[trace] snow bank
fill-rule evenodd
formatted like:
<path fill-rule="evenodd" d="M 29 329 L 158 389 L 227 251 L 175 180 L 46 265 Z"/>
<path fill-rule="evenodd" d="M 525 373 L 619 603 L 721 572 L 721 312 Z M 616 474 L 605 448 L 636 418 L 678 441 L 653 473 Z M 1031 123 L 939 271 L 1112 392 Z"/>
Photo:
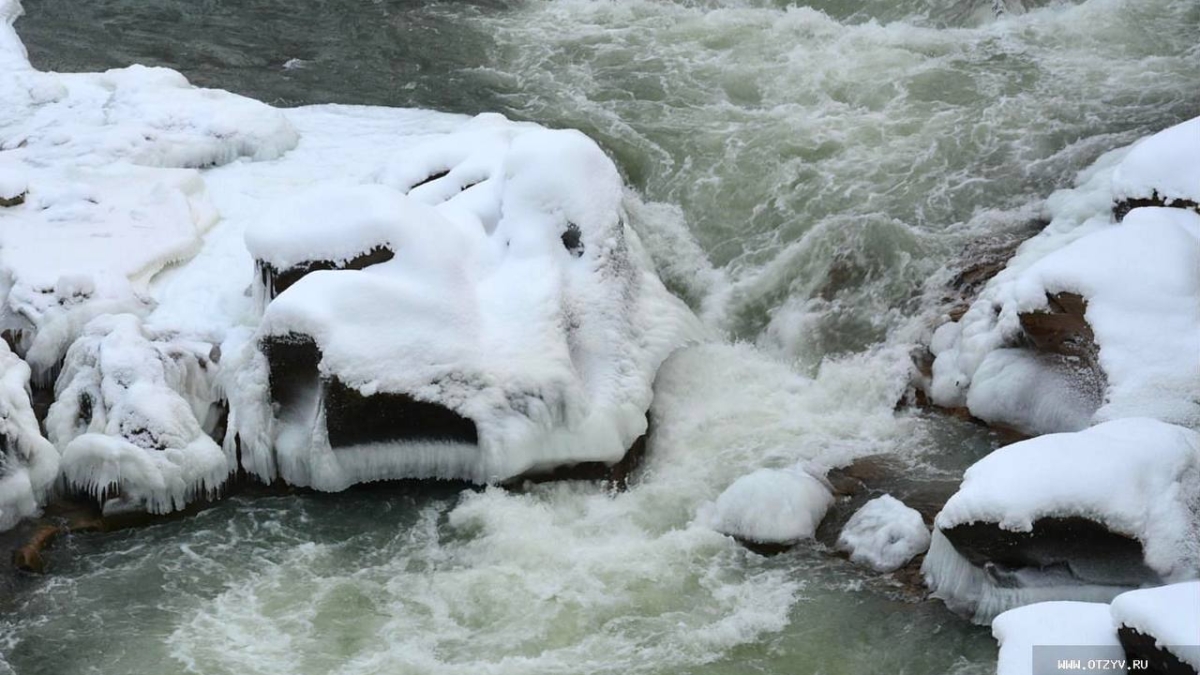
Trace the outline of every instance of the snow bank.
<path fill-rule="evenodd" d="M 1200 204 L 1200 118 L 1195 118 L 1148 137 L 1135 144 L 1127 156 L 1116 168 L 1112 179 L 1114 201 L 1119 203 L 1140 200 L 1171 206 L 1186 203 L 1196 209 Z"/>
<path fill-rule="evenodd" d="M 813 537 L 833 499 L 831 491 L 820 481 L 798 467 L 784 470 L 759 469 L 734 481 L 714 502 L 702 508 L 697 519 L 719 532 L 747 541 L 763 544 L 788 544 Z"/>
<path fill-rule="evenodd" d="M 266 479 L 277 474 L 292 483 L 333 491 L 366 480 L 435 477 L 495 483 L 530 471 L 583 462 L 616 462 L 645 430 L 654 373 L 667 355 L 697 332 L 695 318 L 656 278 L 624 220 L 623 187 L 614 165 L 593 142 L 575 131 L 552 131 L 487 114 L 410 152 L 373 175 L 380 185 L 325 186 L 283 201 L 272 215 L 246 231 L 247 245 L 262 266 L 316 269 L 294 281 L 266 307 L 257 339 L 265 355 L 290 349 L 314 361 L 309 368 L 298 355 L 278 358 L 279 365 L 249 370 L 270 381 L 244 383 L 259 396 L 231 401 L 246 465 Z M 374 410 L 379 434 L 340 429 L 331 415 L 346 406 Z M 387 248 L 394 256 L 361 269 L 322 269 L 311 261 L 340 262 L 375 248 Z M 447 433 L 435 432 L 433 418 L 444 421 Z M 246 363 L 262 363 L 258 356 L 240 355 Z"/>
<path fill-rule="evenodd" d="M 1158 648 L 1168 650 L 1183 662 L 1200 672 L 1200 580 L 1128 592 L 1113 599 L 1111 609 L 1112 620 L 1118 627 L 1125 626 L 1154 639 Z"/>
<path fill-rule="evenodd" d="M 1035 433 L 1078 430 L 1093 422 L 1133 416 L 1148 416 L 1187 426 L 1200 426 L 1200 404 L 1192 394 L 1200 385 L 1200 306 L 1195 301 L 1200 291 L 1200 215 L 1183 209 L 1143 208 L 1133 210 L 1121 225 L 1112 222 L 1111 201 L 1148 162 L 1143 156 L 1181 134 L 1196 135 L 1196 119 L 1128 149 L 1109 153 L 1081 176 L 1079 188 L 1053 194 L 1046 205 L 1054 220 L 1042 233 L 1023 244 L 1006 268 L 990 281 L 960 320 L 940 326 L 930 344 L 935 358 L 930 394 L 935 403 L 945 406 L 967 406 L 978 418 Z M 1049 311 L 1049 296 L 1061 293 L 1079 294 L 1086 303 L 1085 317 L 1098 349 L 1094 364 L 1076 354 L 1055 354 L 1030 348 L 1021 315 Z M 1193 171 L 1200 171 L 1200 152 L 1186 152 L 1176 157 Z M 1157 182 L 1163 171 L 1145 173 L 1147 181 Z"/>
<path fill-rule="evenodd" d="M 907 506 L 890 495 L 884 495 L 868 502 L 855 513 L 845 525 L 838 539 L 838 548 L 849 553 L 851 561 L 866 565 L 880 572 L 890 572 L 900 568 L 915 556 L 926 551 L 930 543 L 930 534 L 919 512 Z"/>
<path fill-rule="evenodd" d="M 58 473 L 59 456 L 53 445 L 43 438 L 30 402 L 29 387 L 30 371 L 27 365 L 9 350 L 7 344 L 0 340 L 0 448 L 3 452 L 0 468 L 0 530 L 9 529 L 21 518 L 34 514 L 51 488 Z"/>
<path fill-rule="evenodd" d="M 133 315 L 105 315 L 90 322 L 79 339 L 69 349 L 46 423 L 50 439 L 62 452 L 62 467 L 67 484 L 105 501 L 105 510 L 140 508 L 157 514 L 183 508 L 193 499 L 215 493 L 233 469 L 221 449 L 201 425 L 208 419 L 217 398 L 210 344 L 151 332 Z"/>
<path fill-rule="evenodd" d="M 1107 659 L 1124 660 L 1124 655 L 1111 622 L 1108 605 L 1101 603 L 1060 601 L 1038 603 L 1006 611 L 995 618 L 992 624 L 992 631 L 1000 646 L 996 675 L 1049 675 L 1062 672 L 1057 665 L 1057 658 Z M 1034 650 L 1035 646 L 1055 647 L 1053 651 L 1040 654 Z M 1088 647 L 1083 651 L 1071 651 L 1070 646 Z"/>

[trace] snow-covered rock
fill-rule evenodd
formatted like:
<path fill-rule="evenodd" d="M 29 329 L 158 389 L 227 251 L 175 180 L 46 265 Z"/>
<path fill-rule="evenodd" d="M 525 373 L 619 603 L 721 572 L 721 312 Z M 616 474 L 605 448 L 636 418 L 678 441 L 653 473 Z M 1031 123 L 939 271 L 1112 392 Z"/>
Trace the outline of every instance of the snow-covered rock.
<path fill-rule="evenodd" d="M 236 357 L 245 374 L 231 402 L 231 429 L 240 437 L 244 464 L 258 476 L 337 491 L 357 482 L 403 478 L 454 478 L 484 483 L 583 462 L 616 463 L 646 430 L 652 382 L 660 362 L 697 332 L 694 316 L 656 279 L 624 219 L 622 183 L 613 164 L 593 142 L 575 131 L 553 131 L 488 114 L 411 152 L 374 174 L 378 184 L 331 187 L 299 194 L 246 232 L 247 245 L 259 263 L 262 299 L 270 299 L 251 350 Z"/>
<path fill-rule="evenodd" d="M 1000 646 L 997 664 L 997 675 L 1051 675 L 1063 672 L 1058 663 L 1058 659 L 1087 661 L 1093 659 L 1123 660 L 1124 655 L 1112 624 L 1108 605 L 1101 603 L 1058 601 L 1037 603 L 1009 610 L 996 617 L 992 623 L 992 631 Z"/>
<path fill-rule="evenodd" d="M 1195 578 L 1200 570 L 1200 433 L 1151 419 L 1129 418 L 1101 424 L 1081 432 L 1042 436 L 999 449 L 967 469 L 962 485 L 936 518 L 934 538 L 922 569 L 929 587 L 952 608 L 984 622 L 1007 608 L 1040 600 L 1064 599 L 1106 601 L 1129 587 Z"/>
<path fill-rule="evenodd" d="M 960 322 L 941 327 L 934 342 L 933 399 L 942 406 L 966 403 L 972 413 L 986 421 L 1010 425 L 1031 433 L 1079 430 L 1094 421 L 1143 415 L 1190 426 L 1200 423 L 1200 404 L 1193 394 L 1200 384 L 1200 302 L 1200 214 L 1178 209 L 1144 208 L 1132 211 L 1121 225 L 1104 225 L 1029 264 L 1013 264 L 990 283 Z"/>
<path fill-rule="evenodd" d="M 92 320 L 69 350 L 55 389 L 56 399 L 45 421 L 50 439 L 62 452 L 62 472 L 69 487 L 86 492 L 103 502 L 105 509 L 140 509 L 159 514 L 183 508 L 196 498 L 213 495 L 234 469 L 219 445 L 204 431 L 218 399 L 211 344 L 151 332 L 134 315 L 106 315 Z"/>
<path fill-rule="evenodd" d="M 920 513 L 890 495 L 885 494 L 866 503 L 847 522 L 838 538 L 838 548 L 849 553 L 851 561 L 868 566 L 880 572 L 890 572 L 900 568 L 917 555 L 926 551 L 930 543 L 930 534 Z"/>
<path fill-rule="evenodd" d="M 0 455 L 0 530 L 8 529 L 19 520 L 36 512 L 51 489 L 58 474 L 59 456 L 53 445 L 42 437 L 30 400 L 29 387 L 30 371 L 27 365 L 9 350 L 4 342 L 0 341 Z"/>
<path fill-rule="evenodd" d="M 1118 628 L 1120 640 L 1130 658 L 1144 658 L 1155 664 L 1158 673 L 1200 673 L 1200 581 L 1187 582 L 1127 592 L 1115 598 L 1111 606 L 1112 619 Z"/>
<path fill-rule="evenodd" d="M 28 191 L 28 180 L 23 173 L 11 168 L 0 167 L 0 207 L 10 207 L 22 204 Z"/>
<path fill-rule="evenodd" d="M 1200 212 L 1200 118 L 1194 118 L 1139 141 L 1115 170 L 1112 181 L 1113 188 L 1114 212 L 1120 220 L 1132 209 L 1141 206 L 1167 206 L 1192 209 Z"/>
<path fill-rule="evenodd" d="M 705 505 L 698 515 L 698 520 L 715 530 L 752 544 L 787 545 L 812 537 L 833 500 L 832 493 L 826 485 L 802 469 L 796 467 L 787 469 L 760 469 L 737 479 L 711 504 Z"/>

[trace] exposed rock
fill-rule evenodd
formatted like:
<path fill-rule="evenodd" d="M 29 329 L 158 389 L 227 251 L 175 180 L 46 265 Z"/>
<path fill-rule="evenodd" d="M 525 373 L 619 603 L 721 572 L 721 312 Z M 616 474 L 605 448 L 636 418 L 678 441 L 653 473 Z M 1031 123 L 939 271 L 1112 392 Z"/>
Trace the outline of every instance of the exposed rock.
<path fill-rule="evenodd" d="M 1022 339 L 1035 349 L 1076 359 L 1081 365 L 1091 368 L 1098 368 L 1096 361 L 1098 351 L 1093 330 L 1086 320 L 1087 300 L 1078 293 L 1062 292 L 1047 295 L 1047 308 L 1038 311 L 1019 313 L 1019 321 L 1023 332 Z"/>
<path fill-rule="evenodd" d="M 383 246 L 376 246 L 366 252 L 345 260 L 338 261 L 328 260 L 312 260 L 299 263 L 282 270 L 278 269 L 269 262 L 257 260 L 256 265 L 267 299 L 272 299 L 290 287 L 306 275 L 319 270 L 361 270 L 373 265 L 393 260 L 395 253 L 391 249 Z"/>
<path fill-rule="evenodd" d="M 22 204 L 26 201 L 27 192 L 23 191 L 11 197 L 0 197 L 0 207 L 14 207 Z"/>
<path fill-rule="evenodd" d="M 1149 675 L 1197 675 L 1198 671 L 1171 652 L 1168 645 L 1163 645 L 1153 636 L 1145 635 L 1134 629 L 1121 625 L 1116 633 L 1125 652 L 1127 660 L 1131 662 L 1135 659 L 1146 661 L 1146 667 L 1137 669 L 1136 673 L 1145 673 Z"/>
<path fill-rule="evenodd" d="M 1186 198 L 1172 199 L 1165 198 L 1155 190 L 1150 197 L 1124 199 L 1113 203 L 1113 216 L 1120 223 L 1133 209 L 1145 207 L 1163 207 L 1188 209 L 1200 214 L 1200 203 Z"/>

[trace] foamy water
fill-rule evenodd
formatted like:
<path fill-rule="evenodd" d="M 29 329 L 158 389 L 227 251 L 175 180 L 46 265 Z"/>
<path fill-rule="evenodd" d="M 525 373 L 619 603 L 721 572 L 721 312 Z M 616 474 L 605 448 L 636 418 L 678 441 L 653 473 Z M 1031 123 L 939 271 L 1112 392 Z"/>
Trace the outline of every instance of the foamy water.
<path fill-rule="evenodd" d="M 263 2 L 243 9 L 160 1 L 103 5 L 29 0 L 20 29 L 37 65 L 69 70 L 113 67 L 113 59 L 170 64 L 201 82 L 284 103 L 342 101 L 503 112 L 549 125 L 579 127 L 604 144 L 641 197 L 630 205 L 633 222 L 664 277 L 729 342 L 692 348 L 669 361 L 657 384 L 649 462 L 630 491 L 616 495 L 582 484 L 545 485 L 523 493 L 435 486 L 229 502 L 193 518 L 111 535 L 74 537 L 51 553 L 52 576 L 23 580 L 1 608 L 0 645 L 17 673 L 714 673 L 983 673 L 992 671 L 996 651 L 991 637 L 932 602 L 913 603 L 895 581 L 857 568 L 816 544 L 767 560 L 692 522 L 700 505 L 754 468 L 894 452 L 933 477 L 959 470 L 994 442 L 978 429 L 892 410 L 906 382 L 908 350 L 928 329 L 935 283 L 966 242 L 983 235 L 1021 231 L 1040 214 L 1040 200 L 1105 150 L 1200 112 L 1200 7 L 1194 0 L 1092 0 L 1064 3 L 1009 2 L 1010 13 L 997 20 L 989 2 L 926 0 L 809 3 L 544 0 L 510 4 L 464 4 Z"/>

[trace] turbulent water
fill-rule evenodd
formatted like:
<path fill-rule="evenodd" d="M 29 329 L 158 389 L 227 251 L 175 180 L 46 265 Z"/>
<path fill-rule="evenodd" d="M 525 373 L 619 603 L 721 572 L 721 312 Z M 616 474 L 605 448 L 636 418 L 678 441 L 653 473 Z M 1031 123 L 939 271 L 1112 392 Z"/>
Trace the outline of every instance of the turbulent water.
<path fill-rule="evenodd" d="M 612 496 L 591 485 L 558 484 L 519 493 L 440 486 L 231 501 L 197 516 L 137 531 L 72 537 L 51 554 L 52 575 L 19 581 L 0 605 L 0 651 L 18 673 L 513 673 L 847 673 L 985 673 L 994 667 L 992 637 L 931 602 L 914 602 L 898 583 L 855 567 L 818 545 L 763 559 L 692 523 L 698 505 L 753 468 L 879 452 L 895 453 L 933 480 L 953 474 L 992 446 L 992 438 L 966 425 L 892 410 L 905 382 L 907 351 L 928 329 L 940 280 L 971 240 L 1026 230 L 1040 215 L 1040 201 L 1104 151 L 1200 112 L 1200 1 L 1186 0 L 1009 1 L 998 18 L 990 0 L 814 0 L 808 3 L 646 0 L 429 3 L 351 0 L 26 0 L 27 16 L 17 24 L 37 67 L 59 70 L 95 70 L 137 62 L 178 68 L 198 84 L 230 89 L 279 105 L 332 102 L 428 107 L 468 113 L 492 110 L 554 126 L 579 127 L 601 142 L 642 197 L 632 218 L 665 280 L 733 345 L 696 348 L 674 359 L 659 378 L 649 464 L 629 492 Z"/>

